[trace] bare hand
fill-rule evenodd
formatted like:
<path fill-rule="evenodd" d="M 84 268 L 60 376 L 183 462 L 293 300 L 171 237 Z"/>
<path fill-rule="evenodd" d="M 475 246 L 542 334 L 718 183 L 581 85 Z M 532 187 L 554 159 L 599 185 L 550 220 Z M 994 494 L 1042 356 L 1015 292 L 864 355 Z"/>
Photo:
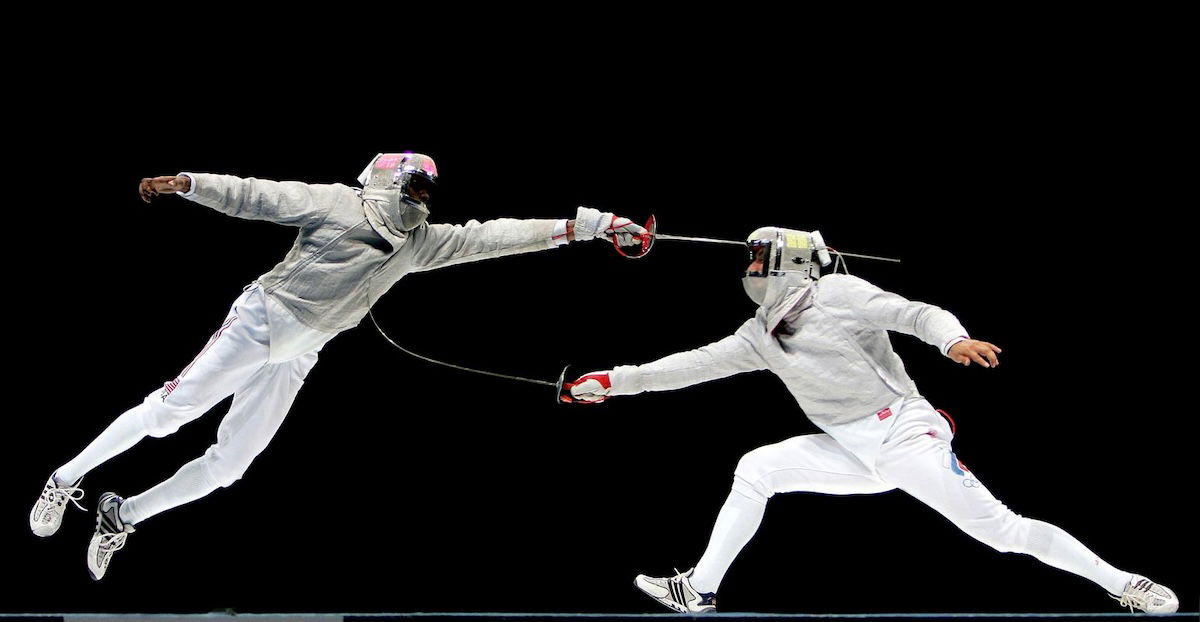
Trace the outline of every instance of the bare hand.
<path fill-rule="evenodd" d="M 178 192 L 186 192 L 190 189 L 191 181 L 189 177 L 183 176 L 161 176 L 153 178 L 143 178 L 139 185 L 139 194 L 144 202 L 150 203 L 152 198 L 160 194 L 170 194 Z"/>
<path fill-rule="evenodd" d="M 998 355 L 1002 350 L 991 343 L 970 339 L 958 342 L 949 349 L 949 356 L 953 361 L 969 366 L 972 361 L 986 368 L 999 366 Z"/>

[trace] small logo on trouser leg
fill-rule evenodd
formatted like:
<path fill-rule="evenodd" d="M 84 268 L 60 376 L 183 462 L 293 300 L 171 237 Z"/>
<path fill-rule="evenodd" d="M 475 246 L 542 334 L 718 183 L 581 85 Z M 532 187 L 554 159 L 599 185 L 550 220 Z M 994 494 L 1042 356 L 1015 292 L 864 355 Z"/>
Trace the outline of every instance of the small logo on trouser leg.
<path fill-rule="evenodd" d="M 954 452 L 947 448 L 942 450 L 941 458 L 941 466 L 949 470 L 963 479 L 963 487 L 974 488 L 980 486 L 980 482 L 971 475 L 970 471 L 962 461 L 958 458 Z"/>
<path fill-rule="evenodd" d="M 165 401 L 170 394 L 177 388 L 180 382 L 180 378 L 176 377 L 175 379 L 164 384 L 164 386 L 160 394 L 160 400 Z"/>

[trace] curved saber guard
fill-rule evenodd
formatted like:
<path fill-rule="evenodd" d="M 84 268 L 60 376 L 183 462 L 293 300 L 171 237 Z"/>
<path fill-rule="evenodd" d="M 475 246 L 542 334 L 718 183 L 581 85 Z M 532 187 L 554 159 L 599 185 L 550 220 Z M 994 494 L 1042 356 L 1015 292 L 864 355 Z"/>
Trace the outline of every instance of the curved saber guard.
<path fill-rule="evenodd" d="M 559 378 L 559 387 L 558 402 L 560 403 L 588 405 L 601 403 L 609 398 L 605 396 L 593 401 L 583 401 L 575 399 L 569 390 L 575 385 L 571 382 L 564 382 L 565 375 L 567 371 L 565 367 Z"/>
<path fill-rule="evenodd" d="M 618 243 L 618 236 L 614 234 L 611 238 L 614 247 L 619 254 L 624 257 L 634 259 L 641 258 L 648 254 L 653 246 L 656 237 L 658 237 L 656 231 L 657 227 L 655 215 L 651 215 L 644 226 L 648 233 L 634 236 L 640 243 L 640 251 L 626 252 L 622 246 Z"/>
<path fill-rule="evenodd" d="M 569 367 L 569 365 L 564 367 L 557 380 L 556 385 L 556 403 L 570 403 L 574 401 L 571 396 L 569 390 L 573 384 L 565 382 L 565 377 Z"/>

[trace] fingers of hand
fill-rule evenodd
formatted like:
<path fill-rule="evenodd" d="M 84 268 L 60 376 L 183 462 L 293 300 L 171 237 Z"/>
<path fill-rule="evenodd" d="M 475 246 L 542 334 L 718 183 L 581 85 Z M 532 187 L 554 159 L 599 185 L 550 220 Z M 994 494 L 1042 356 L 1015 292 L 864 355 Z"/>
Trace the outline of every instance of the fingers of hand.
<path fill-rule="evenodd" d="M 621 217 L 615 217 L 612 222 L 610 228 L 612 230 L 638 235 L 644 234 L 646 230 L 645 228 L 632 222 L 632 221 L 627 218 Z"/>
<path fill-rule="evenodd" d="M 975 341 L 969 348 L 971 357 L 985 367 L 997 367 L 999 363 L 997 355 L 1001 350 L 994 345 L 987 342 Z"/>
<path fill-rule="evenodd" d="M 597 236 L 603 235 L 606 232 L 612 232 L 614 222 L 617 218 L 611 213 L 604 212 L 606 213 L 602 213 L 597 224 L 596 233 Z"/>
<path fill-rule="evenodd" d="M 604 391 L 603 387 L 600 382 L 594 379 L 589 379 L 572 387 L 572 392 L 577 392 L 581 394 L 598 394 Z"/>
<path fill-rule="evenodd" d="M 138 191 L 141 198 L 144 202 L 150 203 L 153 196 L 157 194 L 152 185 L 152 180 L 148 179 L 142 179 L 139 185 Z"/>
<path fill-rule="evenodd" d="M 988 369 L 998 363 L 993 352 L 982 344 L 976 344 L 967 349 L 966 356 L 972 361 Z"/>
<path fill-rule="evenodd" d="M 605 386 L 599 379 L 587 376 L 582 376 L 571 388 L 571 394 L 577 399 L 585 401 L 599 401 L 605 398 L 609 391 Z"/>

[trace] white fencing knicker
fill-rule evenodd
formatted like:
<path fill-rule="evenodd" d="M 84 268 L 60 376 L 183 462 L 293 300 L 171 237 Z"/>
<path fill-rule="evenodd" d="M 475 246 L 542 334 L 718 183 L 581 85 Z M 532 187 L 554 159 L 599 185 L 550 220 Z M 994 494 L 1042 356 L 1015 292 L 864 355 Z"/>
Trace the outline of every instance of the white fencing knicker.
<path fill-rule="evenodd" d="M 734 557 L 756 531 L 768 499 L 776 493 L 809 492 L 840 495 L 881 493 L 899 488 L 944 516 L 967 534 L 999 551 L 1030 554 L 1047 564 L 1088 578 L 1115 594 L 1121 594 L 1131 575 L 1109 566 L 1061 528 L 1016 514 L 994 497 L 951 450 L 952 429 L 924 398 L 908 398 L 892 408 L 898 418 L 879 451 L 874 472 L 826 433 L 795 437 L 748 452 L 736 467 L 732 492 L 717 520 L 709 545 L 692 576 L 692 586 L 703 592 L 715 591 Z"/>
<path fill-rule="evenodd" d="M 175 378 L 147 396 L 142 403 L 121 415 L 77 457 L 56 471 L 56 478 L 72 483 L 97 466 L 132 446 L 146 436 L 162 437 L 177 431 L 181 426 L 200 417 L 221 400 L 233 394 L 231 407 L 219 425 L 216 442 L 199 458 L 183 466 L 175 475 L 140 495 L 127 498 L 121 510 L 122 518 L 134 524 L 158 513 L 199 498 L 238 480 L 279 429 L 306 377 L 318 357 L 318 350 L 335 335 L 308 328 L 253 283 L 236 299 L 224 321 L 195 359 Z"/>

